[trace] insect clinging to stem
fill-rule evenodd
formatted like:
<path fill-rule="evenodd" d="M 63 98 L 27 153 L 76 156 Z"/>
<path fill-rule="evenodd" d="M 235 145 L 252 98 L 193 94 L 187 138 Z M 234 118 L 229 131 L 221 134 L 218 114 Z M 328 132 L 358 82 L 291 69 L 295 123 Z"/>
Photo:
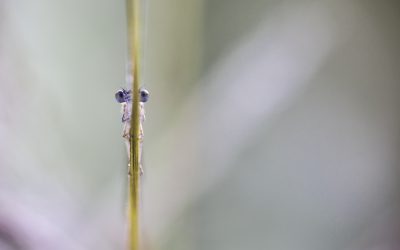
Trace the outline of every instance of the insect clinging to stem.
<path fill-rule="evenodd" d="M 132 96 L 132 91 L 122 88 L 115 93 L 115 98 L 117 102 L 121 104 L 121 108 L 123 128 L 122 136 L 125 138 L 125 142 L 127 150 L 129 157 L 130 147 L 130 132 L 131 122 Z M 142 151 L 143 133 L 143 123 L 145 119 L 144 103 L 148 101 L 149 97 L 149 92 L 145 89 L 141 87 L 139 95 L 140 99 L 139 103 L 140 117 L 140 126 L 139 130 L 140 130 L 139 138 L 140 142 L 140 152 Z M 143 169 L 140 163 L 140 173 L 143 174 Z M 139 158 L 141 161 L 141 153 Z"/>

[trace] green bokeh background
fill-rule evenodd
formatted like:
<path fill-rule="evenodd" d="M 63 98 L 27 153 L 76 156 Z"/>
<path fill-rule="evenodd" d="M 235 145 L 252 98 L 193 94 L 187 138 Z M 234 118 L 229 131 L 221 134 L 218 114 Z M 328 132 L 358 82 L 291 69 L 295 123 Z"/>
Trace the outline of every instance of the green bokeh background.
<path fill-rule="evenodd" d="M 144 86 L 152 93 L 146 108 L 142 219 L 144 249 L 210 250 L 272 249 L 276 250 L 395 249 L 398 245 L 398 179 L 399 83 L 400 5 L 395 1 L 351 1 L 197 0 L 148 0 L 144 6 L 143 71 Z M 120 108 L 114 99 L 114 92 L 125 85 L 126 37 L 125 1 L 64 0 L 52 1 L 2 0 L 0 7 L 0 249 L 58 249 L 62 250 L 99 249 L 125 249 L 126 154 L 121 136 Z"/>

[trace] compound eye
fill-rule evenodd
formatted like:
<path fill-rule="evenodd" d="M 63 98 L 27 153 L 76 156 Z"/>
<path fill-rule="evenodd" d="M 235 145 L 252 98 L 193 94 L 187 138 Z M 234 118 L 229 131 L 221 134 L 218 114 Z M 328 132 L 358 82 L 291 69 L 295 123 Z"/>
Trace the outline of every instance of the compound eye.
<path fill-rule="evenodd" d="M 118 90 L 115 95 L 115 98 L 119 104 L 120 103 L 126 102 L 125 97 L 126 99 L 126 95 L 124 90 Z"/>
<path fill-rule="evenodd" d="M 140 89 L 140 102 L 144 102 L 143 103 L 148 101 L 149 97 L 149 92 L 145 89 Z"/>

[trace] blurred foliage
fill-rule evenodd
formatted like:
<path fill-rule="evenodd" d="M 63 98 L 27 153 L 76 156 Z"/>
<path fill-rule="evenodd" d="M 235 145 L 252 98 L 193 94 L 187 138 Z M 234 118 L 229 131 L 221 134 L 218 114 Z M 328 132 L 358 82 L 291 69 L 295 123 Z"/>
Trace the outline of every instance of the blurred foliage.
<path fill-rule="evenodd" d="M 400 7 L 397 1 L 291 1 L 257 0 L 251 1 L 147 0 L 143 82 L 152 95 L 146 108 L 143 198 L 143 238 L 148 249 L 308 249 L 396 249 L 398 237 L 398 178 L 399 78 Z M 113 97 L 115 90 L 125 85 L 126 29 L 124 1 L 95 1 L 5 0 L 0 3 L 0 179 L 0 249 L 123 249 L 125 233 L 126 157 L 121 132 L 119 108 Z"/>

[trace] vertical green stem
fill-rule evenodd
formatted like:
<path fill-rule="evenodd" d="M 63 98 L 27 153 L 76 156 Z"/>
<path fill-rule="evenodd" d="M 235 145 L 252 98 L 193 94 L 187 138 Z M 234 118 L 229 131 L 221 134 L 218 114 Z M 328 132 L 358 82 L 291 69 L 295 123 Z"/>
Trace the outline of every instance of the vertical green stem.
<path fill-rule="evenodd" d="M 128 245 L 128 250 L 138 250 L 140 246 L 139 237 L 140 234 L 139 221 L 140 182 L 140 116 L 139 97 L 140 75 L 140 50 L 139 43 L 140 39 L 139 35 L 140 33 L 139 16 L 140 8 L 139 4 L 140 0 L 127 0 L 128 37 L 129 57 L 131 67 L 130 71 L 133 77 L 132 90 L 133 99 L 132 104 L 130 136 L 130 155 L 129 159 L 130 163 L 129 190 L 129 203 L 128 212 L 129 222 Z"/>

